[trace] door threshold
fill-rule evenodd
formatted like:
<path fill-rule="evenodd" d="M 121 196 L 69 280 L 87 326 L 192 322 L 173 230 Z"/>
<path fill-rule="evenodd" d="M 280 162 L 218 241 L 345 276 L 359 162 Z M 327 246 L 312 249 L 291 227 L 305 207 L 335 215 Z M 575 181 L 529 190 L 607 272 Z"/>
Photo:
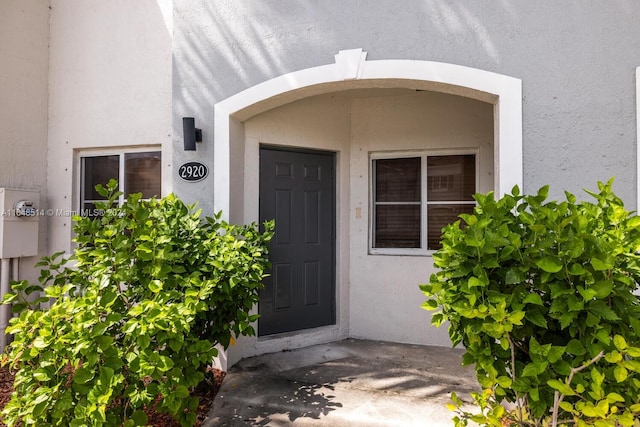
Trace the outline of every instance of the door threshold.
<path fill-rule="evenodd" d="M 257 336 L 257 342 L 264 342 L 282 339 L 298 337 L 303 337 L 309 335 L 320 334 L 334 331 L 334 328 L 337 333 L 337 324 L 332 324 L 334 325 L 329 325 L 313 328 L 299 330 L 279 333 L 261 336 Z"/>

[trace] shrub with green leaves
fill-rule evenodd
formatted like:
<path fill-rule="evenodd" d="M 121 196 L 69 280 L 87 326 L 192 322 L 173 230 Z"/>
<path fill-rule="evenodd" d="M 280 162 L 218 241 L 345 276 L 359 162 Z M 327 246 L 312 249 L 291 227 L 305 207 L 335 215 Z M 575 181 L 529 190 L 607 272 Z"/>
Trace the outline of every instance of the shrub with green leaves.
<path fill-rule="evenodd" d="M 469 421 L 491 426 L 513 425 L 524 426 L 639 426 L 640 409 L 640 300 L 636 293 L 640 276 L 640 218 L 625 210 L 622 201 L 613 193 L 611 180 L 606 184 L 598 183 L 599 193 L 588 192 L 596 202 L 578 201 L 574 195 L 566 193 L 566 202 L 547 201 L 548 187 L 543 187 L 536 195 L 522 196 L 517 188 L 497 201 L 492 193 L 475 195 L 477 203 L 473 213 L 461 215 L 462 220 L 444 228 L 441 249 L 432 256 L 439 269 L 421 289 L 429 298 L 422 307 L 441 311 L 433 315 L 431 322 L 438 326 L 448 320 L 450 337 L 454 345 L 461 343 L 466 349 L 463 364 L 474 364 L 478 379 L 485 392 L 472 395 L 481 412 L 474 414 L 463 410 L 461 400 L 453 394 L 456 426 L 466 426 Z"/>
<path fill-rule="evenodd" d="M 216 343 L 227 347 L 234 336 L 253 334 L 252 322 L 258 317 L 249 313 L 256 303 L 268 262 L 266 245 L 272 234 L 272 223 L 266 224 L 262 233 L 256 225 L 234 226 L 220 220 L 220 215 L 202 221 L 199 213 L 173 196 L 143 201 L 139 194 L 130 195 L 122 207 L 114 208 L 118 195 L 116 181 L 111 181 L 106 188 L 98 186 L 97 191 L 109 200 L 98 206 L 105 214 L 94 218 L 74 217 L 77 249 L 68 261 L 59 254 L 43 259 L 39 287 L 18 281 L 3 301 L 21 315 L 11 320 L 7 332 L 15 335 L 6 357 L 12 368 L 17 370 L 12 398 L 3 411 L 3 422 L 8 425 L 121 426 L 144 425 L 148 420 L 143 407 L 156 404 L 159 411 L 169 413 L 184 426 L 194 425 L 197 399 L 190 396 L 190 390 L 203 380 L 205 370 L 216 354 Z M 49 309 L 40 309 L 29 301 L 28 295 L 40 289 L 52 302 Z"/>

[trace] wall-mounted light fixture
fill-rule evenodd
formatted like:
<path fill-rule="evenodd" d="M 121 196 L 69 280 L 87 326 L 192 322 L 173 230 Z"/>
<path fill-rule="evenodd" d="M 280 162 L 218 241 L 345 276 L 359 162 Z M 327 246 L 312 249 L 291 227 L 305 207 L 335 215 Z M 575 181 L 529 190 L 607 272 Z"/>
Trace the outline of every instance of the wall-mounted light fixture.
<path fill-rule="evenodd" d="M 183 124 L 184 146 L 185 151 L 196 151 L 196 142 L 202 142 L 202 130 L 198 128 L 195 128 L 195 121 L 193 117 L 183 117 Z"/>

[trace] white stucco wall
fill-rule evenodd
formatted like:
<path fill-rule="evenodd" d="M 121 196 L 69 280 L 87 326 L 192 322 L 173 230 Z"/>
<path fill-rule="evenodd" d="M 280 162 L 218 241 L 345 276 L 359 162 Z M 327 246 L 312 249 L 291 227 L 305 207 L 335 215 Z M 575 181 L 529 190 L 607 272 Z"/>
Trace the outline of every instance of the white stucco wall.
<path fill-rule="evenodd" d="M 258 2 L 175 0 L 176 21 L 174 56 L 174 124 L 179 130 L 182 116 L 195 115 L 203 128 L 206 144 L 201 153 L 176 153 L 176 163 L 196 157 L 212 162 L 213 105 L 252 86 L 284 74 L 326 64 L 338 50 L 362 47 L 368 54 L 367 60 L 408 59 L 435 61 L 468 66 L 519 78 L 523 83 L 524 191 L 536 191 L 541 185 L 552 184 L 551 197 L 562 198 L 564 188 L 586 198 L 581 188 L 595 188 L 595 182 L 616 175 L 615 189 L 631 209 L 636 206 L 636 178 L 635 70 L 640 61 L 640 3 L 626 0 L 614 1 L 561 2 L 546 0 L 532 2 L 483 0 L 471 1 L 378 0 L 374 2 L 330 0 L 302 3 L 292 0 L 267 0 Z M 179 183 L 180 192 L 196 200 L 208 188 Z"/>
<path fill-rule="evenodd" d="M 234 184 L 242 180 L 246 191 L 250 174 L 239 174 L 237 158 L 251 158 L 236 141 L 245 139 L 243 121 L 253 115 L 231 106 L 246 93 L 259 101 L 264 100 L 250 91 L 280 78 L 287 79 L 291 91 L 302 87 L 321 90 L 306 82 L 306 71 L 326 66 L 338 51 L 362 47 L 368 61 L 403 60 L 430 61 L 459 65 L 513 77 L 522 82 L 516 108 L 507 113 L 498 100 L 495 106 L 495 140 L 502 150 L 512 141 L 504 136 L 515 134 L 512 119 L 519 119 L 518 133 L 522 135 L 523 191 L 532 192 L 546 184 L 551 184 L 550 198 L 562 198 L 565 189 L 587 198 L 581 188 L 595 188 L 595 181 L 616 176 L 615 190 L 630 208 L 638 206 L 635 85 L 634 76 L 640 57 L 640 3 L 630 1 L 600 2 L 562 2 L 543 0 L 534 2 L 481 0 L 473 2 L 462 1 L 378 0 L 373 2 L 329 0 L 302 4 L 293 0 L 267 0 L 259 2 L 176 0 L 173 68 L 174 146 L 180 146 L 181 117 L 195 116 L 205 138 L 197 153 L 174 150 L 174 164 L 196 159 L 215 167 L 208 180 L 195 185 L 176 181 L 176 192 L 188 200 L 199 200 L 207 213 L 222 205 L 233 220 L 250 220 L 234 188 L 227 194 L 212 191 L 213 186 L 235 187 L 212 179 L 221 169 L 230 170 L 219 175 Z M 421 267 L 419 283 L 428 279 L 428 268 L 409 258 L 396 263 L 393 257 L 376 257 L 376 263 L 389 267 L 367 275 L 366 271 L 348 279 L 349 292 L 350 333 L 361 336 L 393 336 L 389 325 L 403 315 L 366 302 L 372 293 L 365 280 L 374 277 L 394 306 L 403 307 L 413 299 L 423 298 L 417 289 L 400 295 L 385 291 L 400 288 L 397 270 Z M 369 267 L 369 256 L 359 248 L 354 236 L 362 225 L 349 210 L 350 274 Z M 354 150 L 358 142 L 355 136 L 350 145 L 350 177 L 357 177 L 356 169 L 363 166 Z M 310 96 L 302 90 L 290 94 L 278 93 L 271 101 L 278 106 L 283 97 Z M 344 75 L 344 81 L 327 79 L 346 89 L 360 77 Z M 414 314 L 428 323 L 428 314 L 416 307 Z M 349 183 L 350 203 L 355 203 L 354 182 Z M 376 310 L 379 319 L 364 317 L 365 310 Z M 217 113 L 221 102 L 229 110 L 227 115 Z M 495 164 L 498 171 L 508 170 L 511 164 Z M 415 335 L 415 331 L 400 332 L 402 339 Z M 454 86 L 441 86 L 436 89 L 454 90 Z"/>
<path fill-rule="evenodd" d="M 36 190 L 40 191 L 40 200 L 35 200 L 41 207 L 47 199 L 46 174 L 47 158 L 46 160 L 49 50 L 48 46 L 49 28 L 49 2 L 44 0 L 1 0 L 0 5 L 0 94 L 0 187 Z M 22 259 L 21 278 L 35 280 L 38 274 L 29 268 L 37 261 L 37 257 Z M 46 218 L 40 218 L 39 231 L 40 235 L 38 245 L 40 254 L 46 254 Z"/>
<path fill-rule="evenodd" d="M 404 59 L 457 64 L 522 80 L 522 127 L 524 138 L 524 191 L 533 191 L 543 184 L 552 183 L 551 197 L 561 197 L 564 188 L 574 192 L 616 175 L 615 189 L 631 209 L 637 205 L 637 118 L 635 70 L 640 61 L 640 4 L 629 1 L 572 3 L 543 0 L 533 2 L 480 0 L 443 2 L 416 0 L 371 2 L 330 0 L 302 5 L 294 0 L 267 0 L 259 2 L 188 0 L 85 1 L 63 0 L 6 0 L 0 3 L 0 54 L 14 61 L 0 69 L 0 111 L 1 185 L 42 189 L 41 207 L 64 210 L 77 209 L 77 151 L 103 147 L 160 146 L 163 152 L 163 193 L 173 191 L 189 202 L 198 200 L 207 215 L 215 209 L 214 173 L 199 183 L 186 183 L 176 178 L 174 165 L 196 159 L 214 168 L 214 133 L 222 124 L 214 122 L 214 106 L 229 97 L 274 78 L 329 63 L 339 50 L 362 47 L 370 60 Z M 248 223 L 257 212 L 251 194 L 255 178 L 244 167 L 255 163 L 255 145 L 264 137 L 278 143 L 338 150 L 339 174 L 340 186 L 340 209 L 339 272 L 343 286 L 339 300 L 339 319 L 349 313 L 349 333 L 359 336 L 392 336 L 387 325 L 359 317 L 369 296 L 366 272 L 370 258 L 354 239 L 362 228 L 352 209 L 362 191 L 358 173 L 364 171 L 364 152 L 376 148 L 377 140 L 366 133 L 376 125 L 359 119 L 358 107 L 370 114 L 382 114 L 373 100 L 350 101 L 348 145 L 340 127 L 314 130 L 309 109 L 330 117 L 329 102 L 340 112 L 348 102 L 319 98 L 298 105 L 303 127 L 288 122 L 279 129 L 257 125 L 266 117 L 256 116 L 244 126 L 241 119 L 230 121 L 232 140 L 246 140 L 246 145 L 232 145 L 229 168 L 234 187 L 229 202 L 232 219 Z M 49 217 L 46 252 L 70 249 L 71 225 L 69 217 Z M 193 115 L 205 138 L 195 153 L 182 151 L 182 119 Z M 375 278 L 386 284 L 382 291 L 398 288 L 392 257 L 375 257 L 375 265 L 391 264 Z M 267 113 L 276 124 L 288 106 Z M 321 339 L 346 333 L 343 323 Z M 413 298 L 409 293 L 391 305 L 403 306 Z M 401 266 L 419 269 L 416 259 L 406 259 Z M 412 341 L 416 330 L 401 333 L 402 340 Z M 284 141 L 281 130 L 292 131 L 291 140 Z M 426 280 L 428 269 L 418 274 Z M 381 318 L 389 314 L 380 306 Z M 41 241 L 46 244 L 43 225 Z"/>
<path fill-rule="evenodd" d="M 380 98 L 355 99 L 352 107 L 351 184 L 350 228 L 351 232 L 350 307 L 350 330 L 352 336 L 373 339 L 432 345 L 450 345 L 445 327 L 438 329 L 430 325 L 430 313 L 419 307 L 425 298 L 418 288 L 418 284 L 427 282 L 434 269 L 431 256 L 368 255 L 369 199 L 369 153 L 392 150 L 452 149 L 457 148 L 475 149 L 478 153 L 478 191 L 485 192 L 493 190 L 493 106 L 487 103 L 445 94 L 429 92 L 418 92 L 411 95 Z"/>
<path fill-rule="evenodd" d="M 47 207 L 54 210 L 74 210 L 78 208 L 77 167 L 75 155 L 78 151 L 106 147 L 151 146 L 162 149 L 163 163 L 162 191 L 166 194 L 172 190 L 171 106 L 172 9 L 170 0 L 109 1 L 89 0 L 80 2 L 72 0 L 52 0 L 50 47 L 51 45 L 48 155 L 48 194 Z M 71 217 L 62 215 L 49 217 L 49 252 L 70 250 Z"/>
<path fill-rule="evenodd" d="M 41 190 L 40 208 L 71 211 L 77 208 L 77 151 L 112 147 L 160 146 L 163 153 L 163 193 L 174 191 L 188 202 L 199 201 L 206 215 L 215 210 L 214 173 L 199 183 L 185 183 L 175 176 L 175 168 L 185 161 L 198 160 L 214 168 L 214 132 L 229 124 L 232 143 L 228 175 L 233 185 L 228 204 L 232 221 L 247 222 L 257 219 L 257 146 L 259 142 L 332 150 L 338 152 L 339 264 L 338 325 L 302 338 L 287 338 L 292 346 L 346 335 L 422 342 L 421 325 L 428 322 L 428 313 L 417 308 L 402 312 L 387 307 L 407 307 L 423 297 L 416 288 L 408 292 L 394 292 L 412 281 L 426 281 L 430 270 L 424 257 L 375 257 L 366 254 L 367 187 L 367 152 L 384 148 L 402 130 L 404 148 L 429 146 L 430 140 L 468 145 L 490 140 L 489 131 L 506 127 L 517 116 L 523 135 L 524 191 L 530 192 L 545 184 L 552 183 L 551 197 L 561 197 L 564 188 L 585 197 L 580 188 L 595 188 L 595 181 L 617 176 L 615 189 L 631 209 L 638 206 L 638 109 L 637 68 L 640 61 L 640 3 L 628 0 L 578 2 L 495 0 L 464 1 L 378 0 L 374 2 L 329 0 L 302 4 L 294 0 L 268 0 L 257 2 L 190 0 L 1 0 L 0 11 L 0 186 Z M 403 59 L 461 65 L 522 80 L 522 110 L 499 113 L 503 123 L 489 124 L 491 110 L 474 101 L 430 93 L 442 108 L 415 104 L 419 97 L 383 98 L 322 96 L 279 107 L 249 119 L 236 111 L 229 123 L 214 123 L 214 106 L 232 96 L 280 76 L 301 77 L 295 72 L 329 64 L 339 50 L 363 47 L 369 61 Z M 71 225 L 69 216 L 41 218 L 41 254 L 70 249 Z M 185 115 L 195 117 L 204 139 L 195 152 L 182 151 L 182 119 Z M 247 348 L 255 352 L 276 348 L 274 343 L 251 341 Z M 344 75 L 344 81 L 333 80 L 343 91 L 355 77 Z M 428 124 L 437 117 L 441 134 L 433 134 Z M 491 188 L 489 176 L 481 176 L 481 190 Z M 434 113 L 425 118 L 412 115 L 423 108 Z M 450 126 L 460 116 L 468 126 Z M 428 340 L 442 341 L 444 329 Z M 510 139 L 495 136 L 502 148 Z M 310 96 L 302 91 L 290 96 Z M 302 87 L 294 80 L 290 88 Z"/>

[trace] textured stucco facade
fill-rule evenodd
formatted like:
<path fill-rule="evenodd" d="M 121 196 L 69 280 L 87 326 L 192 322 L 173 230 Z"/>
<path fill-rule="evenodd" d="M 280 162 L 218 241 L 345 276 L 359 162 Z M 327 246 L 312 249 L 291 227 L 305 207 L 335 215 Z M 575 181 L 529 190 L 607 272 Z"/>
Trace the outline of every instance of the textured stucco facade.
<path fill-rule="evenodd" d="M 335 54 L 344 49 L 363 48 L 368 60 L 402 60 L 431 61 L 460 65 L 516 78 L 522 82 L 522 184 L 525 191 L 534 191 L 544 184 L 551 184 L 551 197 L 561 197 L 565 189 L 584 197 L 581 188 L 594 188 L 596 181 L 616 177 L 615 189 L 631 208 L 637 205 L 635 71 L 640 62 L 640 30 L 635 24 L 640 17 L 640 7 L 631 1 L 607 2 L 486 2 L 409 1 L 301 2 L 174 2 L 173 75 L 173 146 L 180 146 L 181 117 L 193 116 L 203 129 L 204 142 L 197 152 L 174 151 L 174 165 L 194 159 L 214 164 L 214 136 L 221 125 L 211 121 L 216 104 L 243 91 L 285 75 L 332 63 Z M 250 354 L 349 335 L 429 344 L 447 344 L 445 333 L 427 327 L 429 316 L 417 308 L 421 298 L 414 285 L 427 280 L 431 270 L 429 258 L 371 256 L 367 253 L 366 216 L 356 219 L 356 208 L 366 209 L 368 195 L 359 177 L 366 176 L 366 164 L 358 161 L 358 152 L 380 137 L 393 138 L 383 130 L 373 131 L 375 123 L 386 123 L 389 131 L 395 128 L 379 118 L 359 123 L 354 107 L 375 108 L 368 97 L 351 100 L 347 122 L 327 119 L 333 129 L 349 128 L 348 136 L 330 138 L 338 146 L 339 162 L 349 160 L 349 167 L 340 164 L 342 180 L 349 180 L 338 216 L 342 234 L 339 242 L 338 323 L 335 329 L 319 330 L 273 340 L 245 340 L 231 353 Z M 233 123 L 238 140 L 244 140 L 243 150 L 232 152 L 230 169 L 246 171 L 230 180 L 245 188 L 244 201 L 230 201 L 231 217 L 246 221 L 254 219 L 247 190 L 256 179 L 242 164 L 251 161 L 251 145 L 256 146 L 255 125 L 269 115 L 276 116 L 290 105 L 253 118 L 249 112 Z M 202 197 L 215 183 L 204 181 L 196 185 L 174 181 L 176 191 L 187 199 L 200 200 L 200 205 L 215 209 L 216 195 L 205 201 Z M 274 139 L 283 145 L 283 134 L 295 135 L 290 125 L 305 119 L 289 120 L 289 128 Z M 298 139 L 290 144 L 304 147 L 313 137 Z M 494 116 L 476 122 L 491 126 Z M 262 134 L 262 142 L 269 141 L 274 136 Z M 326 141 L 314 143 L 317 148 L 326 147 Z M 339 114 L 338 106 L 324 111 Z M 376 149 L 392 149 L 387 144 Z"/>
<path fill-rule="evenodd" d="M 48 88 L 48 57 L 49 11 L 48 2 L 36 0 L 3 0 L 0 9 L 0 97 L 0 187 L 37 190 L 41 199 L 34 201 L 40 206 L 45 205 L 47 196 L 46 171 Z M 46 255 L 46 219 L 41 217 L 39 227 L 40 234 L 38 245 L 40 254 Z M 23 277 L 33 279 L 38 275 L 29 268 L 38 258 L 27 258 L 22 263 Z"/>
<path fill-rule="evenodd" d="M 190 203 L 196 201 L 207 215 L 224 206 L 231 221 L 248 222 L 258 219 L 257 162 L 259 144 L 328 150 L 337 154 L 336 325 L 279 337 L 241 339 L 228 355 L 231 362 L 243 356 L 351 336 L 415 343 L 448 345 L 446 331 L 431 329 L 417 285 L 427 280 L 433 268 L 430 256 L 371 256 L 368 245 L 369 210 L 369 154 L 376 151 L 465 148 L 480 153 L 479 190 L 505 192 L 507 183 L 520 183 L 528 193 L 551 183 L 550 197 L 561 198 L 565 189 L 585 198 L 582 188 L 594 188 L 596 181 L 616 177 L 614 189 L 632 210 L 638 206 L 638 122 L 636 70 L 640 62 L 640 4 L 632 0 L 593 1 L 392 1 L 203 0 L 77 1 L 71 0 L 31 1 L 2 0 L 0 13 L 1 57 L 15 59 L 0 71 L 0 186 L 40 189 L 43 208 L 78 210 L 78 155 L 110 148 L 153 147 L 163 151 L 162 193 L 173 192 Z M 42 253 L 72 250 L 70 217 L 55 215 L 41 219 Z M 183 151 L 182 117 L 193 117 L 204 136 L 196 151 Z M 179 179 L 176 168 L 187 161 L 202 161 L 212 172 L 196 184 Z M 385 78 L 364 78 L 359 73 L 374 69 Z M 30 26 L 32 31 L 22 38 L 21 26 Z M 337 78 L 322 76 L 335 71 Z"/>
<path fill-rule="evenodd" d="M 97 1 L 79 2 L 52 0 L 51 5 L 48 150 L 47 154 L 48 208 L 58 211 L 75 211 L 79 208 L 78 191 L 79 171 L 78 154 L 114 147 L 151 147 L 162 150 L 164 170 L 162 191 L 167 195 L 171 190 L 171 146 L 170 142 L 171 88 L 171 7 L 167 1 L 144 1 L 138 2 L 116 1 L 105 2 Z M 69 251 L 72 232 L 71 215 L 49 215 L 49 252 Z"/>
<path fill-rule="evenodd" d="M 531 191 L 552 182 L 551 196 L 561 197 L 563 189 L 579 193 L 583 187 L 593 187 L 596 181 L 616 176 L 616 190 L 629 206 L 636 206 L 635 91 L 635 69 L 640 63 L 640 30 L 636 24 L 640 18 L 640 6 L 634 1 L 557 2 L 549 0 L 529 2 L 483 0 L 478 2 L 410 1 L 342 2 L 337 1 L 305 1 L 232 2 L 176 1 L 174 5 L 174 145 L 178 142 L 181 116 L 194 114 L 204 130 L 205 144 L 211 145 L 213 125 L 210 121 L 215 103 L 242 90 L 282 74 L 329 63 L 338 50 L 363 47 L 369 60 L 388 59 L 410 59 L 436 61 L 468 66 L 519 78 L 523 83 L 524 190 Z M 184 188 L 185 193 L 200 194 L 201 188 Z M 210 155 L 208 146 L 198 156 Z M 182 159 L 185 153 L 175 153 Z"/>

